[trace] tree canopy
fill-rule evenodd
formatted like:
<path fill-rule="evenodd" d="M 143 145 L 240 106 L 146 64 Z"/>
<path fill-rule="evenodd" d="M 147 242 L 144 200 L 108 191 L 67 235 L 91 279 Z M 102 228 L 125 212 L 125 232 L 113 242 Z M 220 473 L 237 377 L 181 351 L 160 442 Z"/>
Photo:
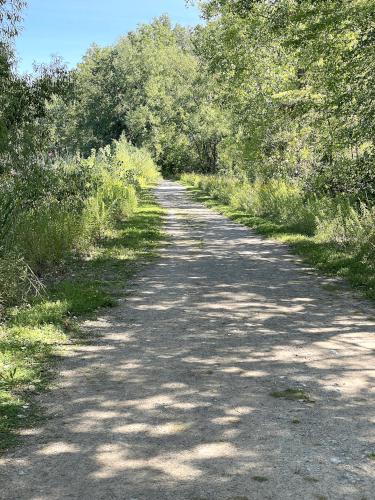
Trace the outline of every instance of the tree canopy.
<path fill-rule="evenodd" d="M 89 154 L 92 148 L 102 147 L 123 135 L 135 146 L 147 147 L 167 174 L 185 171 L 216 172 L 239 172 L 251 179 L 281 177 L 297 179 L 306 190 L 332 193 L 346 192 L 361 197 L 372 196 L 374 188 L 375 37 L 373 0 L 323 1 L 273 0 L 208 0 L 199 2 L 206 23 L 191 29 L 173 25 L 166 15 L 138 27 L 111 47 L 91 46 L 80 64 L 69 73 L 57 64 L 42 69 L 37 77 L 21 78 L 13 71 L 10 39 L 16 34 L 22 0 L 3 1 L 0 6 L 3 45 L 0 132 L 2 169 L 10 168 L 15 159 L 8 156 L 10 151 L 26 149 L 18 158 L 42 149 L 57 154 Z"/>

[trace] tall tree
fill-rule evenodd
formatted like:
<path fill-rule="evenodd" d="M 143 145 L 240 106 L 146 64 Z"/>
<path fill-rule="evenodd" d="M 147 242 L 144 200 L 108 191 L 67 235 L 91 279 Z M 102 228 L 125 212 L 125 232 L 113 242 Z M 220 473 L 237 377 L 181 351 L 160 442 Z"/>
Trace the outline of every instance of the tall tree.
<path fill-rule="evenodd" d="M 172 26 L 168 17 L 164 16 L 147 25 L 143 25 L 120 40 L 115 46 L 106 48 L 92 47 L 88 52 L 75 72 L 75 92 L 70 105 L 66 107 L 58 100 L 51 109 L 52 122 L 56 124 L 56 142 L 65 147 L 88 152 L 92 148 L 104 145 L 124 134 L 135 146 L 147 146 L 166 173 L 194 167 L 206 171 L 216 169 L 218 164 L 218 146 L 223 136 L 222 126 L 219 110 L 213 108 L 212 87 L 207 88 L 208 79 L 201 74 L 203 67 L 195 54 L 191 32 L 180 26 Z M 207 124 L 207 134 L 203 130 L 203 123 Z"/>

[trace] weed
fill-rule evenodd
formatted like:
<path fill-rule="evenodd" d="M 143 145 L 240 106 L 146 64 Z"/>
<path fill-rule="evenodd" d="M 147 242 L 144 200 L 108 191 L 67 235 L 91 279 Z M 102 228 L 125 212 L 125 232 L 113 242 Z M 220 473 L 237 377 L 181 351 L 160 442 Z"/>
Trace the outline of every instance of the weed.
<path fill-rule="evenodd" d="M 8 370 L 4 370 L 4 372 L 2 373 L 0 373 L 0 381 L 4 382 L 5 385 L 12 385 L 13 380 L 14 381 L 16 373 L 17 373 L 17 367 L 12 367 L 14 368 L 9 368 Z"/>
<path fill-rule="evenodd" d="M 277 184 L 273 183 L 268 193 L 258 197 L 253 194 L 267 187 L 258 183 L 250 187 L 243 183 L 210 176 L 184 174 L 180 179 L 189 188 L 195 199 L 217 210 L 233 220 L 252 228 L 262 235 L 275 239 L 289 245 L 293 252 L 303 257 L 306 262 L 329 276 L 337 276 L 346 279 L 352 286 L 370 298 L 375 299 L 375 269 L 373 257 L 375 230 L 373 211 L 362 205 L 359 211 L 354 210 L 347 199 L 317 198 L 305 200 L 299 210 L 290 210 L 282 205 L 276 210 L 275 204 L 295 206 L 297 193 L 293 184 L 288 195 L 274 195 Z M 335 224 L 345 224 L 345 229 L 339 231 L 333 227 L 327 228 L 331 220 L 335 220 Z M 232 193 L 229 201 L 226 195 L 221 196 L 219 192 L 227 190 Z M 241 198 L 241 202 L 233 202 L 233 191 Z M 289 192 L 285 186 L 278 185 L 282 192 Z M 264 204 L 264 210 L 258 203 Z M 269 202 L 271 208 L 267 208 Z"/>
<path fill-rule="evenodd" d="M 41 296 L 44 291 L 44 287 L 42 283 L 26 262 L 24 258 L 11 253 L 0 258 L 0 314 L 1 312 L 1 306 L 5 308 L 27 300 L 31 296 Z"/>
<path fill-rule="evenodd" d="M 275 391 L 271 392 L 271 396 L 275 398 L 283 398 L 289 400 L 307 401 L 311 401 L 309 395 L 303 390 L 305 389 L 297 388 L 288 388 L 288 389 L 281 391 Z"/>
<path fill-rule="evenodd" d="M 16 223 L 9 238 L 7 244 L 16 249 L 17 253 L 23 257 L 33 271 L 40 273 L 49 265 L 56 265 L 67 258 L 70 253 L 74 249 L 82 231 L 81 218 L 76 215 L 69 206 L 64 206 L 60 203 L 56 202 L 39 206 L 30 210 L 26 213 Z"/>
<path fill-rule="evenodd" d="M 255 475 L 257 476 L 252 476 L 252 479 L 255 481 L 260 482 L 260 483 L 269 481 L 270 480 L 266 477 L 262 476 Z"/>
<path fill-rule="evenodd" d="M 122 294 L 127 279 L 138 270 L 140 264 L 154 257 L 162 236 L 161 228 L 163 212 L 149 192 L 143 191 L 140 206 L 131 218 L 119 222 L 106 234 L 106 238 L 96 245 L 90 257 L 83 258 L 78 255 L 70 261 L 69 271 L 64 277 L 50 282 L 45 291 L 45 296 L 36 298 L 33 302 L 9 309 L 7 313 L 7 322 L 0 331 L 0 449 L 5 449 L 14 444 L 16 437 L 16 430 L 25 425 L 31 425 L 38 419 L 40 412 L 31 403 L 31 393 L 47 389 L 51 379 L 51 362 L 58 347 L 69 342 L 72 337 L 76 339 L 80 337 L 77 319 L 94 313 L 98 308 L 116 305 L 116 297 Z M 24 409 L 30 407 L 33 411 Z"/>

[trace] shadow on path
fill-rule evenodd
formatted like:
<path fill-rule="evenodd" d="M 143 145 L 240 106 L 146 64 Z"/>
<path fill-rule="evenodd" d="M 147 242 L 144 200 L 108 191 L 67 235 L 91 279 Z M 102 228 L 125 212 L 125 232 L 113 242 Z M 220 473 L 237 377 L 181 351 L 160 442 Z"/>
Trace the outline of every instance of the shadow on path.
<path fill-rule="evenodd" d="M 155 190 L 161 202 L 169 210 L 167 229 L 171 239 L 159 260 L 137 277 L 127 299 L 107 316 L 85 325 L 96 335 L 92 345 L 79 346 L 64 362 L 59 388 L 41 398 L 51 417 L 43 428 L 26 431 L 23 444 L 0 462 L 0 499 L 138 499 L 195 499 L 374 499 L 374 463 L 367 456 L 375 451 L 374 432 L 375 321 L 363 312 L 368 306 L 347 293 L 325 289 L 319 278 L 296 262 L 284 246 L 265 240 L 188 198 L 184 189 L 176 183 L 164 182 Z M 300 401 L 272 397 L 272 392 L 301 388 L 309 396 Z"/>

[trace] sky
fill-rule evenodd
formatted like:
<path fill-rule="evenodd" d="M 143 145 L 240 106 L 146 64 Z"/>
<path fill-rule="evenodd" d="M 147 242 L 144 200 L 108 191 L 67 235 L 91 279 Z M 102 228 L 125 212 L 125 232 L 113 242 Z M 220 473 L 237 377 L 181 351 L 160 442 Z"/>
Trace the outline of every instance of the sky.
<path fill-rule="evenodd" d="M 163 14 L 168 14 L 173 22 L 191 26 L 195 25 L 200 21 L 198 8 L 194 7 L 186 7 L 185 0 L 27 0 L 28 5 L 23 14 L 22 31 L 17 40 L 16 47 L 19 62 L 18 66 L 19 72 L 30 72 L 34 61 L 38 63 L 49 63 L 52 55 L 60 56 L 69 67 L 75 66 L 81 59 L 90 45 L 95 43 L 101 46 L 111 45 L 121 36 L 136 28 L 138 24 L 152 21 L 152 19 Z"/>

